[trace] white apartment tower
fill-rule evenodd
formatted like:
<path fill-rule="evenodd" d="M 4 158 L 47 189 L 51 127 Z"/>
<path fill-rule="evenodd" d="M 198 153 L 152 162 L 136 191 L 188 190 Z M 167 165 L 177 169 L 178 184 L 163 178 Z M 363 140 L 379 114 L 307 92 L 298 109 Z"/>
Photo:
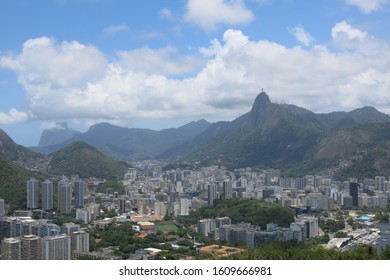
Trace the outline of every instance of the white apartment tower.
<path fill-rule="evenodd" d="M 62 235 L 52 236 L 48 236 L 41 239 L 41 250 L 42 248 L 41 259 L 44 260 L 70 260 L 71 256 L 70 238 L 69 236 L 65 234 L 60 234 Z"/>
<path fill-rule="evenodd" d="M 181 198 L 180 201 L 180 215 L 189 215 L 189 199 L 185 198 Z"/>
<path fill-rule="evenodd" d="M 48 179 L 41 183 L 41 192 L 42 206 L 42 210 L 46 210 L 45 211 L 54 209 L 53 208 L 53 183 L 49 180 Z"/>
<path fill-rule="evenodd" d="M 31 179 L 27 181 L 27 208 L 30 209 L 34 209 L 38 208 L 39 190 L 39 181 L 34 178 L 31 178 Z"/>
<path fill-rule="evenodd" d="M 58 210 L 62 213 L 67 214 L 71 213 L 71 208 L 72 188 L 71 183 L 65 178 L 63 178 L 59 181 L 58 186 Z"/>

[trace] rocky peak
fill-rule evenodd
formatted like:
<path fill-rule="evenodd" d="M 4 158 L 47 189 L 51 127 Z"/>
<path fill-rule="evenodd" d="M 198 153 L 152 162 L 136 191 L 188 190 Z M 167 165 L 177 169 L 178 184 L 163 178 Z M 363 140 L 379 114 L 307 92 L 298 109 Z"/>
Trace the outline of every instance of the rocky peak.
<path fill-rule="evenodd" d="M 264 120 L 265 114 L 267 108 L 271 103 L 271 102 L 266 92 L 263 91 L 259 94 L 258 94 L 255 100 L 250 113 L 251 119 L 251 124 L 256 127 L 257 126 L 261 124 Z"/>

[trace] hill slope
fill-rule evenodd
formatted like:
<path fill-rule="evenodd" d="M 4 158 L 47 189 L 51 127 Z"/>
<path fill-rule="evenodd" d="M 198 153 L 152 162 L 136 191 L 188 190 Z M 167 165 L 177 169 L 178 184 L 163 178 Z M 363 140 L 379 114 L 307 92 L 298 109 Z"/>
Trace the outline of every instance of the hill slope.
<path fill-rule="evenodd" d="M 292 105 L 282 105 L 271 103 L 267 95 L 263 91 L 257 97 L 250 112 L 230 122 L 221 122 L 212 124 L 207 130 L 196 138 L 196 145 L 192 146 L 190 151 L 185 154 L 184 160 L 200 162 L 204 164 L 213 164 L 216 159 L 223 159 L 222 164 L 230 168 L 247 167 L 269 167 L 282 169 L 285 176 L 302 176 L 306 174 L 318 172 L 329 172 L 326 174 L 355 177 L 359 175 L 388 174 L 390 162 L 387 153 L 389 145 L 387 141 L 390 135 L 386 132 L 390 126 L 390 116 L 379 112 L 371 107 L 365 107 L 348 112 L 338 112 L 326 114 L 315 114 L 305 109 Z M 339 167 L 340 161 L 347 161 L 347 166 Z"/>
<path fill-rule="evenodd" d="M 6 204 L 10 204 L 11 208 L 10 210 L 21 209 L 25 209 L 26 207 L 27 194 L 26 187 L 26 181 L 33 177 L 38 178 L 39 180 L 40 176 L 32 172 L 22 168 L 13 164 L 7 159 L 2 155 L 0 153 L 0 198 L 4 199 Z"/>
<path fill-rule="evenodd" d="M 93 147 L 83 142 L 75 142 L 62 149 L 52 154 L 52 158 L 50 162 L 50 166 L 49 173 L 60 175 L 65 175 L 70 176 L 76 174 L 83 178 L 87 178 L 92 177 L 110 179 L 122 179 L 127 169 L 127 165 L 125 163 L 121 163 L 108 157 Z"/>

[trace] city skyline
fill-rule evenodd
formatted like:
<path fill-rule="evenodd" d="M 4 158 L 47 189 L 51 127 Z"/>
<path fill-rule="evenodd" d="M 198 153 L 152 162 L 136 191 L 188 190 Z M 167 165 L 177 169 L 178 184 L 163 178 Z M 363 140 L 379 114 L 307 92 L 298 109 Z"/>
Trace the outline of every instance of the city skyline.
<path fill-rule="evenodd" d="M 388 93 L 390 40 L 388 34 L 390 5 L 388 0 L 363 1 L 357 0 L 322 1 L 310 2 L 262 0 L 212 0 L 206 6 L 195 0 L 165 2 L 100 0 L 96 1 L 50 0 L 34 3 L 19 1 L 1 3 L 0 33 L 4 41 L 0 50 L 0 126 L 19 144 L 30 146 L 37 145 L 42 129 L 56 126 L 56 122 L 67 121 L 71 127 L 83 131 L 92 124 L 105 121 L 123 126 L 159 129 L 178 126 L 202 118 L 212 121 L 233 119 L 248 110 L 254 98 L 263 88 L 272 95 L 274 102 L 293 103 L 316 112 L 344 111 L 368 105 L 376 107 L 380 111 L 389 113 Z"/>

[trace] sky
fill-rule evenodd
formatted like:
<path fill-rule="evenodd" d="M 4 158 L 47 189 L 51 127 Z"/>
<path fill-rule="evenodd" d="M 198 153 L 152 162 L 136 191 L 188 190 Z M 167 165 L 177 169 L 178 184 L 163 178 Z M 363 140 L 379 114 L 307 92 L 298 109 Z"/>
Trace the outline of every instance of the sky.
<path fill-rule="evenodd" d="M 203 118 L 211 122 L 234 119 L 250 110 L 256 96 L 264 89 L 272 102 L 294 104 L 318 113 L 348 111 L 365 106 L 372 106 L 390 115 L 390 0 L 159 0 L 2 0 L 0 7 L 0 126 L 16 143 L 26 146 L 37 146 L 42 130 L 57 127 L 59 122 L 67 122 L 69 127 L 85 132 L 93 124 L 105 122 L 126 127 L 150 128 L 156 130 L 183 125 Z"/>

